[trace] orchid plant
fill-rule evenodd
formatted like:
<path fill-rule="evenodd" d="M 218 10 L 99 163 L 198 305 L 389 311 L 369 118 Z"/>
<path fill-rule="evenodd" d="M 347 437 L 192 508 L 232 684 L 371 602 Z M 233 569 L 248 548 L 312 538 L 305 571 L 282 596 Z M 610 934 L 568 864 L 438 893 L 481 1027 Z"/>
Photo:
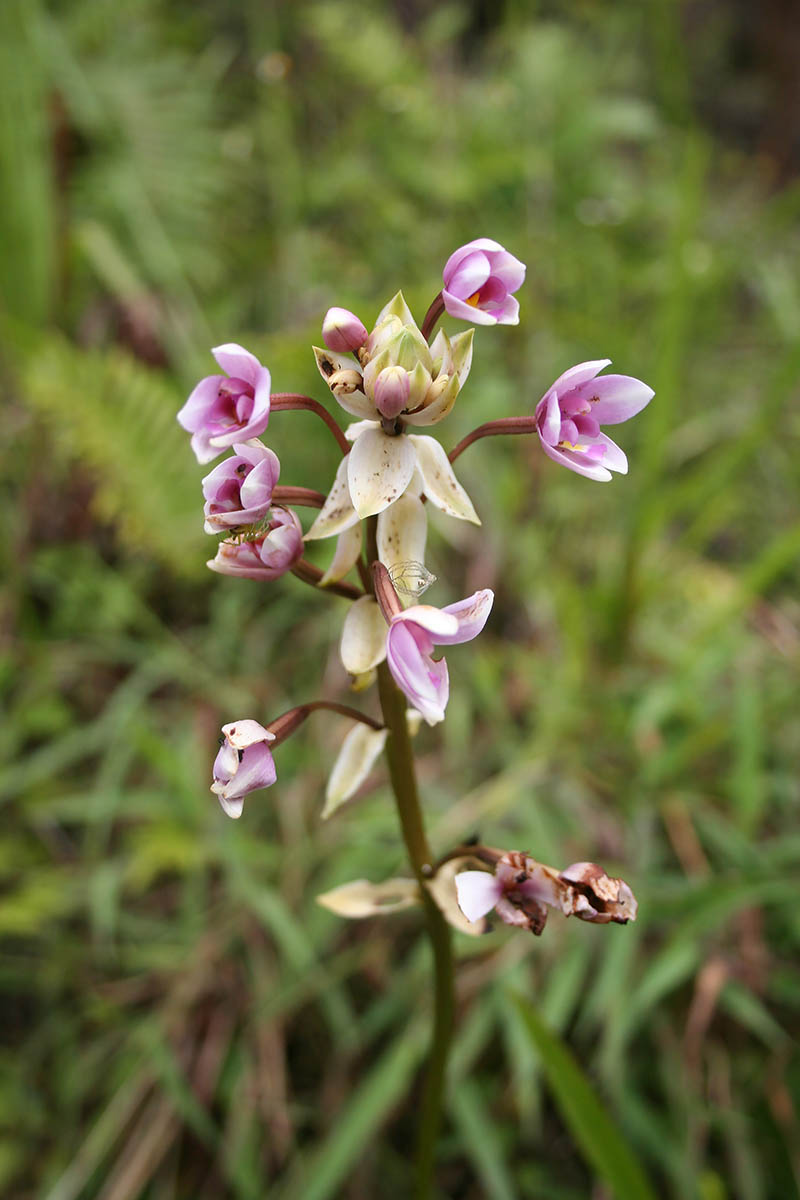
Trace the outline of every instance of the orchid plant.
<path fill-rule="evenodd" d="M 276 783 L 275 751 L 316 710 L 330 710 L 352 723 L 330 772 L 322 816 L 327 819 L 355 795 L 384 752 L 413 878 L 376 882 L 355 880 L 317 898 L 341 916 L 360 917 L 421 904 L 434 956 L 434 1027 L 419 1126 L 417 1196 L 430 1196 L 447 1058 L 454 1017 L 454 970 L 450 929 L 480 935 L 491 909 L 502 922 L 542 934 L 549 908 L 598 924 L 634 920 L 637 903 L 629 886 L 588 861 L 557 870 L 522 852 L 467 842 L 434 857 L 428 842 L 415 774 L 412 740 L 422 721 L 433 726 L 445 720 L 449 694 L 448 662 L 436 649 L 476 639 L 491 616 L 493 593 L 487 588 L 441 608 L 420 599 L 435 580 L 425 564 L 428 516 L 432 505 L 452 519 L 480 525 L 480 518 L 452 466 L 469 445 L 485 436 L 536 434 L 547 457 L 594 482 L 628 471 L 626 455 L 600 428 L 626 421 L 647 405 L 654 393 L 645 383 L 625 375 L 601 374 L 610 360 L 586 361 L 567 370 L 548 388 L 531 413 L 481 424 L 449 451 L 428 430 L 446 420 L 470 374 L 475 329 L 432 334 L 442 314 L 481 325 L 517 325 L 525 265 L 496 242 L 482 237 L 457 249 L 444 264 L 443 286 L 418 326 L 400 291 L 381 309 L 370 332 L 355 314 L 337 306 L 327 311 L 314 355 L 324 385 L 340 408 L 355 419 L 344 431 L 320 401 L 298 393 L 272 393 L 270 371 L 237 343 L 212 350 L 221 372 L 200 380 L 178 415 L 200 464 L 233 450 L 203 481 L 205 531 L 224 535 L 207 566 L 220 573 L 271 582 L 290 572 L 313 588 L 347 600 L 339 650 L 354 691 L 365 704 L 377 684 L 376 713 L 322 698 L 298 706 L 264 724 L 250 716 L 224 724 L 211 787 L 229 818 L 241 818 L 246 795 Z M 279 457 L 260 441 L 274 413 L 310 410 L 328 425 L 342 457 L 327 491 L 281 484 Z M 303 558 L 305 542 L 336 539 L 326 571 Z M 319 510 L 304 533 L 297 508 Z"/>

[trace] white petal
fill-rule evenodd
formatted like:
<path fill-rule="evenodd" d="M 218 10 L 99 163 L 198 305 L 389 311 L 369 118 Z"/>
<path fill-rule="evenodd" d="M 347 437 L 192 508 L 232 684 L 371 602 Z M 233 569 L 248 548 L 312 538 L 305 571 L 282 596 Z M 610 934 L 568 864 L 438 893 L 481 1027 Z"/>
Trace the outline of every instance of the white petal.
<path fill-rule="evenodd" d="M 312 347 L 318 369 L 323 379 L 327 383 L 331 375 L 340 370 L 354 370 L 363 375 L 360 363 L 353 357 L 329 350 L 326 348 Z"/>
<path fill-rule="evenodd" d="M 427 530 L 427 520 L 424 506 L 421 499 L 407 493 L 379 514 L 377 525 L 377 544 L 379 560 L 386 566 L 390 573 L 401 564 L 424 564 Z"/>
<path fill-rule="evenodd" d="M 495 875 L 484 871 L 466 871 L 455 875 L 455 885 L 459 907 L 469 921 L 474 922 L 487 914 L 495 905 L 503 893 L 502 885 Z"/>
<path fill-rule="evenodd" d="M 321 816 L 326 820 L 347 800 L 355 793 L 367 777 L 384 746 L 388 733 L 387 729 L 377 730 L 358 722 L 345 737 L 329 778 L 326 790 L 326 803 Z"/>
<path fill-rule="evenodd" d="M 449 515 L 480 525 L 481 523 L 467 494 L 456 478 L 451 465 L 441 444 L 432 437 L 416 435 L 408 435 L 408 439 L 413 445 L 416 451 L 418 465 L 423 478 L 425 495 L 435 505 Z"/>
<path fill-rule="evenodd" d="M 316 902 L 342 917 L 357 919 L 388 913 L 411 907 L 420 902 L 419 890 L 415 879 L 393 878 L 377 885 L 363 879 L 344 884 L 318 896 Z"/>
<path fill-rule="evenodd" d="M 474 329 L 468 329 L 457 334 L 450 340 L 450 344 L 453 366 L 462 386 L 466 380 L 471 370 L 473 351 Z"/>
<path fill-rule="evenodd" d="M 354 602 L 349 609 L 345 619 L 340 642 L 340 655 L 345 668 L 351 675 L 361 675 L 382 662 L 386 655 L 387 624 L 373 596 L 363 596 Z"/>
<path fill-rule="evenodd" d="M 352 503 L 358 515 L 362 519 L 382 511 L 402 495 L 411 479 L 416 463 L 415 450 L 406 436 L 389 436 L 380 429 L 371 429 L 361 433 L 347 457 L 349 490 Z"/>
<path fill-rule="evenodd" d="M 380 428 L 380 424 L 377 420 L 363 420 L 351 423 L 345 430 L 345 438 L 352 443 L 367 429 L 376 429 Z"/>
<path fill-rule="evenodd" d="M 449 924 L 458 930 L 470 936 L 480 936 L 487 932 L 487 923 L 482 917 L 475 920 L 468 920 L 458 905 L 455 881 L 460 873 L 466 873 L 465 869 L 476 861 L 470 857 L 462 857 L 450 861 L 442 865 L 427 886 L 437 905 Z"/>
<path fill-rule="evenodd" d="M 320 581 L 320 587 L 340 581 L 351 569 L 360 557 L 362 540 L 361 523 L 356 523 L 339 535 L 337 539 L 333 560 Z"/>
<path fill-rule="evenodd" d="M 229 743 L 236 749 L 245 749 L 256 743 L 274 740 L 275 735 L 271 733 L 253 719 L 242 719 L 222 726 L 222 731 Z"/>
<path fill-rule="evenodd" d="M 414 426 L 427 426 L 437 423 L 446 417 L 451 412 L 460 391 L 460 384 L 458 376 L 454 374 L 450 377 L 443 391 L 429 404 L 417 411 L 404 414 L 402 419 L 408 424 Z"/>
<path fill-rule="evenodd" d="M 322 508 L 305 536 L 305 540 L 313 540 L 328 537 L 342 532 L 358 522 L 359 518 L 351 502 L 348 484 L 348 462 L 350 454 L 343 458 L 338 467 L 333 485 Z"/>

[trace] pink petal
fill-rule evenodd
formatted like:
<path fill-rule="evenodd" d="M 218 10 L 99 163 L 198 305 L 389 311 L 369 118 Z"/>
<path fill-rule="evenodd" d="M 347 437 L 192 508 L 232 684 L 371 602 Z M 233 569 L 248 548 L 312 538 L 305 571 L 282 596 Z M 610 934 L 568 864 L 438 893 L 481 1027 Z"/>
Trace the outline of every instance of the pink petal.
<path fill-rule="evenodd" d="M 475 252 L 464 258 L 448 281 L 447 288 L 448 292 L 465 300 L 483 288 L 490 278 L 491 272 L 488 258 L 482 252 Z"/>
<path fill-rule="evenodd" d="M 458 630 L 458 622 L 452 615 L 445 615 L 446 611 L 430 605 L 414 605 L 396 615 L 393 619 L 393 623 L 407 622 L 424 630 L 430 637 L 433 643 L 441 643 L 445 637 L 457 635 Z"/>
<path fill-rule="evenodd" d="M 544 399 L 537 405 L 536 416 L 539 427 L 540 438 L 546 443 L 554 447 L 560 439 L 561 419 L 561 413 L 558 400 L 558 393 L 552 388 Z"/>
<path fill-rule="evenodd" d="M 482 871 L 465 871 L 455 875 L 455 882 L 458 906 L 470 922 L 478 921 L 492 909 L 503 894 L 503 886 L 493 873 Z"/>
<path fill-rule="evenodd" d="M 527 266 L 508 252 L 504 252 L 490 258 L 492 276 L 498 278 L 509 293 L 517 291 L 525 280 Z"/>
<path fill-rule="evenodd" d="M 569 389 L 577 387 L 586 382 L 593 379 L 602 369 L 610 364 L 612 360 L 594 360 L 581 363 L 570 368 L 557 378 L 551 389 L 565 396 Z"/>
<path fill-rule="evenodd" d="M 227 343 L 212 349 L 212 353 L 218 364 L 227 374 L 231 379 L 240 379 L 255 387 L 257 374 L 261 367 L 259 360 L 252 354 L 236 343 Z"/>
<path fill-rule="evenodd" d="M 183 428 L 190 432 L 197 432 L 206 420 L 210 409 L 217 399 L 220 384 L 224 381 L 224 376 L 217 376 L 204 377 L 195 387 L 177 415 L 177 419 Z"/>
<path fill-rule="evenodd" d="M 494 307 L 490 307 L 489 311 L 494 317 L 497 323 L 511 325 L 515 325 L 519 323 L 519 302 L 512 295 L 507 295 L 500 306 Z"/>
<path fill-rule="evenodd" d="M 629 376 L 612 374 L 598 378 L 589 386 L 582 386 L 581 390 L 591 405 L 591 413 L 600 424 L 614 424 L 626 421 L 642 410 L 654 396 L 654 390 L 638 379 Z"/>
<path fill-rule="evenodd" d="M 494 593 L 489 589 L 481 589 L 471 596 L 444 608 L 442 612 L 456 617 L 458 624 L 457 633 L 434 638 L 441 645 L 458 644 L 472 640 L 481 632 L 485 625 L 493 605 Z"/>
<path fill-rule="evenodd" d="M 390 627 L 387 637 L 387 663 L 394 679 L 411 703 L 430 725 L 443 721 L 449 695 L 449 679 L 445 659 L 436 662 L 421 651 L 410 627 L 400 622 L 396 622 Z"/>
<path fill-rule="evenodd" d="M 603 466 L 597 463 L 593 463 L 585 457 L 575 452 L 562 450 L 548 444 L 540 435 L 540 440 L 544 451 L 553 461 L 567 467 L 571 470 L 588 478 L 598 481 L 609 481 L 612 477 L 610 472 Z"/>
<path fill-rule="evenodd" d="M 251 791 L 271 786 L 276 780 L 276 769 L 272 755 L 265 743 L 259 743 L 244 750 L 236 772 L 224 793 L 225 799 L 229 800 L 244 796 Z"/>
<path fill-rule="evenodd" d="M 442 290 L 442 297 L 446 312 L 452 316 L 479 325 L 490 325 L 497 324 L 496 318 L 483 310 L 472 306 L 452 294 L 446 290 Z"/>
<path fill-rule="evenodd" d="M 488 252 L 502 251 L 503 247 L 493 239 L 481 238 L 472 241 L 454 251 L 446 262 L 443 272 L 445 287 L 449 287 L 449 282 L 461 262 L 475 251 Z"/>

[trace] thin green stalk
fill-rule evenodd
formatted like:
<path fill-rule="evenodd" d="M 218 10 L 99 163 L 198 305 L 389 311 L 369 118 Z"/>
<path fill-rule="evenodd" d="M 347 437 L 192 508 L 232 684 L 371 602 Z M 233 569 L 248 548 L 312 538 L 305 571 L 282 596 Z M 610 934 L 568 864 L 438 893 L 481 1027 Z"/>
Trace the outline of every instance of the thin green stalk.
<path fill-rule="evenodd" d="M 378 683 L 384 723 L 389 732 L 386 747 L 391 783 L 394 792 L 404 840 L 412 867 L 420 886 L 434 962 L 434 1021 L 418 1127 L 415 1192 L 416 1200 L 427 1200 L 433 1193 L 433 1174 L 442 1110 L 446 1066 L 452 1039 L 455 1008 L 454 969 L 450 928 L 428 892 L 426 884 L 432 872 L 432 858 L 425 831 L 418 793 L 411 742 L 407 725 L 405 697 L 395 684 L 384 662 L 378 669 Z"/>

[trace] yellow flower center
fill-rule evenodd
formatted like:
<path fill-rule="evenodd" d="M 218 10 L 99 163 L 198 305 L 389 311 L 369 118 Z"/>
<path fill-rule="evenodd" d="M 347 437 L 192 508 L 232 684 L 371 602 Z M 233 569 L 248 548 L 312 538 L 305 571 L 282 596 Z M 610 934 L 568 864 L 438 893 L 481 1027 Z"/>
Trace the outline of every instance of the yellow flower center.
<path fill-rule="evenodd" d="M 588 445 L 574 444 L 564 440 L 558 443 L 559 448 L 566 449 L 571 451 L 584 452 L 588 450 Z"/>
<path fill-rule="evenodd" d="M 476 291 L 473 295 L 467 298 L 466 303 L 474 307 L 477 307 L 479 303 L 479 291 Z"/>

